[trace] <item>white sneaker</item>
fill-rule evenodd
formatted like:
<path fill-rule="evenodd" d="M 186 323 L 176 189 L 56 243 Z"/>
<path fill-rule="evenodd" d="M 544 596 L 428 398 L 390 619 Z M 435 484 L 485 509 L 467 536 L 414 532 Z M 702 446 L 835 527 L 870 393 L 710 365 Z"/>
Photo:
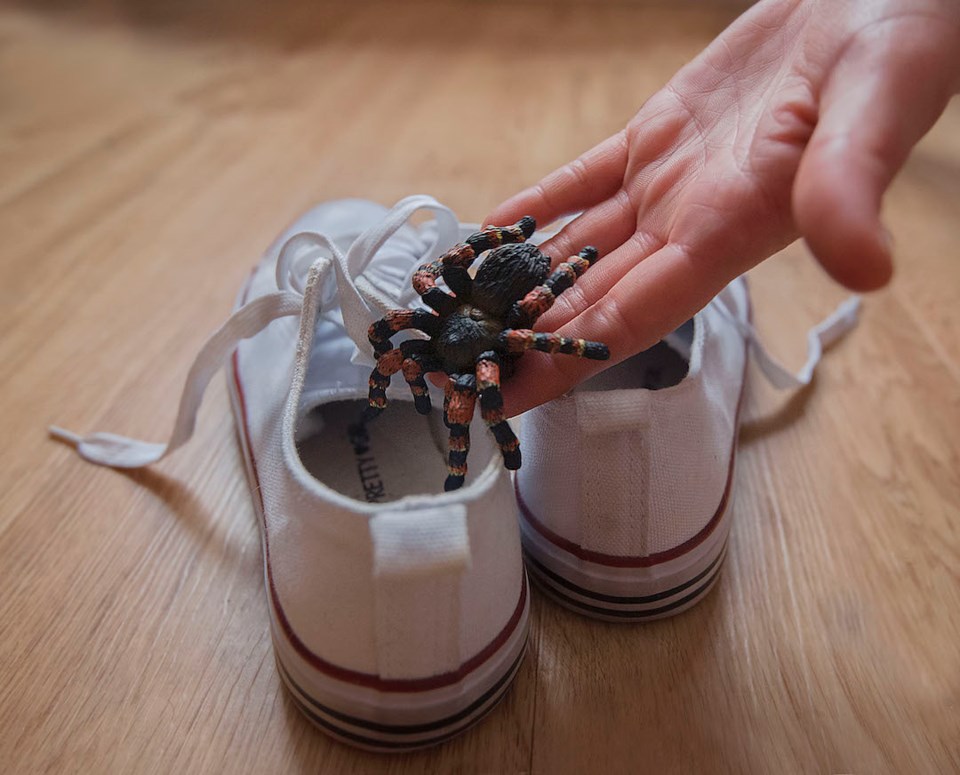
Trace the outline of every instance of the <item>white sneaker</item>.
<path fill-rule="evenodd" d="M 469 727 L 494 707 L 513 679 L 524 651 L 529 606 L 512 489 L 498 450 L 480 426 L 472 453 L 478 463 L 457 493 L 437 492 L 445 466 L 447 434 L 439 410 L 424 418 L 415 411 L 409 390 L 391 392 L 392 410 L 366 429 L 354 425 L 367 403 L 369 368 L 367 326 L 414 294 L 408 281 L 415 268 L 465 236 L 452 213 L 429 197 L 403 199 L 391 210 L 357 200 L 328 203 L 308 212 L 279 238 L 254 270 L 229 321 L 204 346 L 188 377 L 173 435 L 168 445 L 148 444 L 105 434 L 81 438 L 60 429 L 51 429 L 93 463 L 134 468 L 160 459 L 188 439 L 204 388 L 220 365 L 230 358 L 230 389 L 250 484 L 260 521 L 271 624 L 278 669 L 299 708 L 320 728 L 347 743 L 379 750 L 408 750 L 441 742 Z M 433 210 L 437 220 L 419 229 L 405 224 L 415 210 Z"/>
<path fill-rule="evenodd" d="M 749 302 L 746 281 L 739 278 L 722 291 L 706 308 L 656 346 L 601 373 L 566 396 L 530 411 L 522 420 L 520 438 L 526 461 L 515 477 L 527 571 L 554 599 L 579 613 L 612 621 L 639 621 L 677 614 L 701 600 L 717 579 L 726 551 L 739 417 L 749 349 L 772 384 L 783 389 L 808 384 L 823 349 L 855 325 L 859 301 L 853 297 L 810 333 L 808 362 L 798 375 L 791 374 L 766 355 L 749 323 Z"/>

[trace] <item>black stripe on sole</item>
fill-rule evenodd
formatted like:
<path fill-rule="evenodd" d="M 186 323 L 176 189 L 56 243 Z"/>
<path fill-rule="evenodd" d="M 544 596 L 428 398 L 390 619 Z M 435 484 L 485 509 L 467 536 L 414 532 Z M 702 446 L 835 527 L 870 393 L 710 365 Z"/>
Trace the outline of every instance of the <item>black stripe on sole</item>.
<path fill-rule="evenodd" d="M 542 563 L 524 546 L 523 551 L 524 559 L 543 575 L 548 576 L 551 581 L 568 589 L 576 594 L 602 602 L 607 602 L 620 605 L 643 605 L 657 602 L 676 595 L 700 581 L 720 562 L 726 551 L 726 540 L 717 555 L 707 567 L 695 576 L 679 585 L 664 591 L 644 596 L 617 596 L 599 592 L 582 587 L 576 584 L 552 570 Z"/>
<path fill-rule="evenodd" d="M 531 568 L 531 576 L 545 592 L 562 604 L 588 616 L 595 616 L 632 621 L 638 621 L 663 616 L 692 602 L 707 592 L 719 574 L 722 567 L 722 560 L 725 556 L 725 552 L 720 555 L 720 562 L 715 565 L 713 571 L 703 582 L 687 595 L 672 602 L 656 608 L 637 610 L 622 609 L 591 605 L 569 595 L 556 585 L 547 577 L 541 574 L 535 566 Z"/>
<path fill-rule="evenodd" d="M 276 661 L 279 672 L 292 700 L 300 711 L 312 722 L 324 731 L 345 742 L 387 752 L 411 750 L 433 746 L 455 737 L 483 719 L 499 702 L 505 694 L 517 672 L 526 652 L 526 641 L 519 654 L 505 674 L 479 698 L 461 711 L 438 721 L 414 725 L 386 725 L 347 715 L 332 709 L 318 702 L 301 688 L 292 678 L 278 659 Z M 412 735 L 435 730 L 445 730 L 432 737 L 413 740 L 386 740 L 357 733 L 324 717 L 321 713 L 325 714 L 345 723 L 390 735 Z M 460 727 L 449 728 L 480 710 L 478 714 Z"/>

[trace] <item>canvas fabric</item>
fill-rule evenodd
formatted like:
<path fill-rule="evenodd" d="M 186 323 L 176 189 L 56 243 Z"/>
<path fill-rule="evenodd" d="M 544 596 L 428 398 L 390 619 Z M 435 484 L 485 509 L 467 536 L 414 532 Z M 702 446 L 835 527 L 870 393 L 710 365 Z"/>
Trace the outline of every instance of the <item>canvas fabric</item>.
<path fill-rule="evenodd" d="M 675 547 L 704 527 L 716 511 L 724 489 L 733 442 L 736 409 L 747 351 L 742 337 L 712 304 L 696 316 L 689 374 L 676 386 L 659 390 L 630 389 L 598 391 L 580 390 L 534 410 L 523 419 L 521 440 L 526 460 L 518 475 L 519 490 L 532 512 L 557 534 L 593 551 L 620 556 L 643 556 Z M 745 295 L 740 300 L 745 315 Z"/>
<path fill-rule="evenodd" d="M 325 660 L 389 678 L 415 678 L 454 670 L 490 642 L 504 626 L 516 606 L 522 575 L 515 505 L 508 476 L 495 455 L 471 461 L 485 471 L 478 481 L 457 493 L 411 496 L 388 506 L 394 514 L 406 514 L 411 527 L 442 509 L 465 523 L 459 550 L 468 558 L 461 568 L 434 568 L 438 558 L 431 543 L 407 542 L 406 547 L 420 545 L 417 562 L 425 568 L 415 588 L 426 595 L 415 595 L 408 579 L 406 595 L 396 578 L 377 577 L 372 526 L 382 507 L 342 498 L 304 470 L 293 442 L 297 422 L 312 406 L 335 399 L 365 397 L 370 367 L 358 357 L 354 340 L 344 335 L 335 309 L 320 318 L 314 342 L 306 347 L 311 303 L 309 292 L 305 300 L 299 349 L 305 362 L 296 363 L 296 335 L 291 337 L 290 320 L 277 320 L 260 336 L 238 347 L 238 371 L 249 395 L 250 433 L 260 473 L 271 551 L 275 553 L 274 584 L 293 628 Z M 394 244 L 396 261 L 379 255 L 369 282 L 388 298 L 410 287 L 407 278 L 420 263 L 433 257 L 427 247 L 433 228 L 421 240 L 402 230 L 405 245 Z M 259 269 L 251 286 L 251 296 L 271 291 L 273 272 L 269 258 Z M 392 212 L 406 215 L 399 223 L 424 206 L 449 212 L 424 196 L 399 205 Z M 384 242 L 384 213 L 363 241 L 372 256 Z M 380 313 L 369 308 L 353 311 L 365 343 L 366 330 Z M 318 589 L 326 590 L 322 617 L 317 616 L 314 601 Z M 403 384 L 390 393 L 391 400 L 411 400 Z M 286 390 L 275 371 L 295 375 Z M 379 563 L 387 563 L 381 548 Z"/>
<path fill-rule="evenodd" d="M 90 462 L 134 468 L 161 459 L 189 438 L 202 393 L 213 373 L 236 351 L 235 369 L 262 500 L 275 596 L 291 629 L 315 656 L 341 668 L 393 679 L 422 678 L 455 670 L 495 639 L 515 611 L 524 581 L 512 486 L 492 445 L 480 445 L 472 465 L 482 473 L 457 493 L 422 493 L 379 505 L 348 498 L 308 473 L 299 456 L 295 435 L 312 408 L 332 400 L 365 398 L 371 360 L 365 357 L 367 327 L 387 309 L 410 299 L 409 277 L 416 268 L 464 234 L 453 213 L 428 196 L 403 199 L 391 210 L 361 201 L 333 203 L 316 208 L 290 227 L 269 250 L 252 275 L 235 314 L 204 347 L 188 378 L 174 432 L 168 444 L 151 444 L 106 433 L 82 437 L 54 427 L 50 432 L 72 443 Z M 422 208 L 434 212 L 435 221 L 417 230 L 405 222 Z M 410 401 L 409 394 L 397 391 L 392 400 Z"/>
<path fill-rule="evenodd" d="M 671 550 L 700 532 L 721 508 L 735 449 L 737 416 L 748 354 L 752 351 L 761 370 L 776 387 L 793 388 L 808 384 L 825 348 L 856 324 L 859 300 L 851 297 L 808 335 L 808 360 L 796 375 L 779 365 L 761 345 L 749 323 L 749 303 L 746 281 L 738 277 L 694 318 L 688 373 L 678 384 L 658 390 L 632 389 L 593 391 L 582 387 L 525 415 L 520 431 L 525 463 L 517 475 L 518 491 L 534 516 L 552 532 L 586 549 L 612 556 L 640 557 Z"/>

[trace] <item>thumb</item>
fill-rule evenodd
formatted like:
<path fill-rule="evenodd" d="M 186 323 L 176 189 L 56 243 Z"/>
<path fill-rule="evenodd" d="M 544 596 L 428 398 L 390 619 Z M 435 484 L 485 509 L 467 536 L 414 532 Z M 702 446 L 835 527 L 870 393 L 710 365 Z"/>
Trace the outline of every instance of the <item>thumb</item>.
<path fill-rule="evenodd" d="M 910 151 L 942 113 L 957 82 L 956 32 L 928 28 L 921 20 L 912 26 L 924 26 L 923 31 L 891 23 L 875 26 L 870 35 L 855 39 L 835 66 L 821 96 L 819 121 L 799 165 L 793 193 L 794 217 L 801 234 L 825 270 L 843 285 L 855 290 L 872 290 L 887 283 L 892 273 L 891 239 L 880 219 L 881 198 Z"/>

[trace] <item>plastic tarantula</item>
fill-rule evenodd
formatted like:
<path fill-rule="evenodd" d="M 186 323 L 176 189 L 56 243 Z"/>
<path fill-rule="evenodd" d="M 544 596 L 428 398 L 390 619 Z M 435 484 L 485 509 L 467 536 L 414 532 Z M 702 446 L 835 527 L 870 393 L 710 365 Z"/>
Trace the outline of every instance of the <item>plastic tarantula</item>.
<path fill-rule="evenodd" d="M 424 374 L 442 371 L 449 376 L 445 387 L 444 422 L 450 430 L 448 468 L 445 490 L 455 490 L 464 483 L 469 445 L 469 427 L 479 395 L 482 415 L 500 448 L 506 469 L 519 469 L 521 462 L 519 442 L 502 414 L 501 376 L 509 377 L 520 354 L 529 349 L 602 360 L 610 356 L 605 344 L 535 332 L 530 327 L 598 257 L 595 247 L 587 247 L 550 272 L 550 258 L 525 241 L 536 229 L 536 221 L 529 215 L 510 227 L 489 227 L 474 234 L 432 262 L 419 267 L 412 279 L 413 288 L 430 308 L 393 310 L 370 327 L 368 334 L 378 362 L 369 379 L 369 404 L 362 417 L 365 422 L 379 415 L 386 406 L 386 389 L 393 374 L 401 370 L 413 393 L 416 410 L 422 414 L 430 413 L 431 405 Z M 390 339 L 396 332 L 417 328 L 431 338 L 406 340 L 394 349 Z M 472 279 L 468 268 L 484 251 L 490 251 Z M 447 293 L 435 284 L 441 276 L 453 294 Z"/>

